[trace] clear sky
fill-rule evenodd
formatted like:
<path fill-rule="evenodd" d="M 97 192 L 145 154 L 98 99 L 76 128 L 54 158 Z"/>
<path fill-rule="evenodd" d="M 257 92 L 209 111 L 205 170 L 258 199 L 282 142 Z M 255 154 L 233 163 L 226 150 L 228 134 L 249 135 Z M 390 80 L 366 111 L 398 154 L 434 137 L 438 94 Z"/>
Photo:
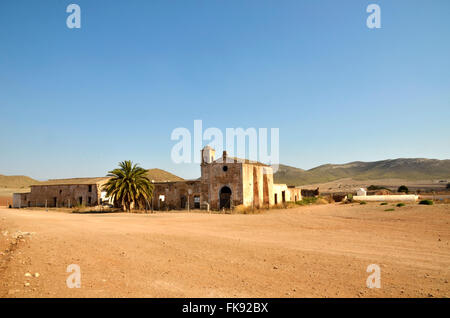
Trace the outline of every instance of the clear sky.
<path fill-rule="evenodd" d="M 123 160 L 130 159 L 147 168 L 162 168 L 186 178 L 199 177 L 199 165 L 174 164 L 169 157 L 175 141 L 170 140 L 171 131 L 178 126 L 193 129 L 193 120 L 202 119 L 204 127 L 233 128 L 280 128 L 280 163 L 308 169 L 325 163 L 340 163 L 404 157 L 450 158 L 450 0 L 396 0 L 373 1 L 345 0 L 251 0 L 153 0 L 149 1 L 59 0 L 32 1 L 18 0 L 1 0 L 0 5 L 0 174 L 20 174 L 40 179 L 66 177 L 102 176 Z M 81 29 L 68 29 L 66 8 L 71 2 L 81 6 Z M 366 8 L 371 2 L 381 6 L 381 29 L 368 29 Z"/>

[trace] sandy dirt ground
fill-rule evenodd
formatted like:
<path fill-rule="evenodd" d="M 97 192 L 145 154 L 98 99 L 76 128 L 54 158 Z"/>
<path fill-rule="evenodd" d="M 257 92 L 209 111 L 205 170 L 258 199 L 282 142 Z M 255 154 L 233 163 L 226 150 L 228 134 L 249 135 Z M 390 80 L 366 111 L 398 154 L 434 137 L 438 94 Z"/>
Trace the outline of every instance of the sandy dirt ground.
<path fill-rule="evenodd" d="M 450 297 L 450 205 L 443 204 L 432 206 L 407 205 L 392 212 L 385 211 L 386 207 L 373 203 L 365 205 L 336 205 L 308 206 L 285 210 L 277 210 L 255 215 L 239 215 L 192 213 L 127 214 L 123 213 L 97 214 L 84 214 L 6 209 L 0 209 L 0 297 Z M 381 267 L 381 289 L 366 288 L 367 266 L 375 263 Z M 66 281 L 70 274 L 66 271 L 69 264 L 78 264 L 81 270 L 81 288 L 67 288 Z"/>

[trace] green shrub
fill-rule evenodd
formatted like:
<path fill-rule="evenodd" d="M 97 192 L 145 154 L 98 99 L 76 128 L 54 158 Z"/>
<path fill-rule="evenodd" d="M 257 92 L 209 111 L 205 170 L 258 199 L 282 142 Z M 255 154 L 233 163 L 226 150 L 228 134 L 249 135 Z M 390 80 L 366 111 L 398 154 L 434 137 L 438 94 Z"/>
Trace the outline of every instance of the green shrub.
<path fill-rule="evenodd" d="M 371 185 L 367 188 L 369 191 L 382 190 L 390 190 L 385 187 L 373 185 Z"/>
<path fill-rule="evenodd" d="M 360 205 L 364 205 L 368 203 L 364 201 L 362 201 L 361 200 Z"/>
<path fill-rule="evenodd" d="M 400 192 L 409 193 L 409 191 L 408 187 L 404 186 L 406 185 L 402 185 L 398 188 L 397 192 Z"/>
<path fill-rule="evenodd" d="M 346 204 L 347 203 L 353 203 L 353 194 L 349 193 L 347 196 Z"/>
<path fill-rule="evenodd" d="M 379 205 L 385 206 L 383 205 L 388 205 L 388 203 L 387 202 L 383 202 Z"/>
<path fill-rule="evenodd" d="M 393 208 L 389 208 L 391 209 L 385 209 L 384 211 L 388 212 L 395 211 L 395 209 Z"/>
<path fill-rule="evenodd" d="M 431 200 L 421 200 L 419 203 L 419 204 L 424 205 L 433 205 L 433 201 Z"/>
<path fill-rule="evenodd" d="M 406 205 L 403 203 L 399 203 L 395 206 L 400 207 L 402 207 Z"/>
<path fill-rule="evenodd" d="M 307 205 L 311 204 L 316 203 L 316 202 L 318 199 L 318 197 L 302 197 L 304 198 L 300 201 L 296 201 L 295 203 L 299 205 Z"/>

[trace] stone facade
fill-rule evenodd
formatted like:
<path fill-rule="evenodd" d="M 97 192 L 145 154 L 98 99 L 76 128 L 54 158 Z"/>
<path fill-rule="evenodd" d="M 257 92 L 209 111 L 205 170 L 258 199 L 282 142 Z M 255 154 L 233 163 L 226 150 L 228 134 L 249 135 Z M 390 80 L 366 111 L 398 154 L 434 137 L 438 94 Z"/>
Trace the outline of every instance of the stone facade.
<path fill-rule="evenodd" d="M 153 200 L 153 208 L 157 210 L 170 210 L 175 209 L 179 210 L 200 208 L 200 204 L 202 202 L 202 191 L 201 184 L 197 179 L 192 181 L 187 181 L 165 182 L 154 183 Z"/>
<path fill-rule="evenodd" d="M 87 206 L 95 206 L 101 204 L 102 194 L 101 187 L 109 178 L 78 178 L 76 179 L 70 179 L 52 180 L 35 185 L 31 185 L 31 192 L 25 193 L 16 193 L 13 197 L 13 207 L 17 208 L 24 207 L 64 207 Z"/>
<path fill-rule="evenodd" d="M 228 209 L 240 205 L 258 208 L 268 207 L 297 199 L 301 201 L 301 189 L 273 184 L 273 171 L 271 167 L 261 163 L 239 158 L 229 157 L 225 151 L 220 159 L 215 160 L 215 150 L 206 146 L 202 151 L 201 177 L 196 180 L 154 183 L 153 209 L 176 209 L 199 208 L 205 205 L 214 210 Z"/>

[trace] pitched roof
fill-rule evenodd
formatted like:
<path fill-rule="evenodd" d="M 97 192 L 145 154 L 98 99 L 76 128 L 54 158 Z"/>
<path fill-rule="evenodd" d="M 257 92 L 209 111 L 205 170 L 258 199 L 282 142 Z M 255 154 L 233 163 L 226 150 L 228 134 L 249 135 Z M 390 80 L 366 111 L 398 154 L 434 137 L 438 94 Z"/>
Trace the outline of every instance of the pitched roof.
<path fill-rule="evenodd" d="M 155 168 L 153 169 L 149 169 L 147 172 L 147 176 L 150 181 L 158 182 L 171 181 L 183 181 L 184 179 L 169 172 L 161 169 Z"/>
<path fill-rule="evenodd" d="M 32 186 L 39 186 L 60 185 L 85 185 L 96 184 L 105 182 L 110 178 L 108 177 L 94 177 L 90 178 L 80 178 L 58 179 L 51 179 L 47 181 L 40 182 L 33 184 L 30 185 Z"/>

